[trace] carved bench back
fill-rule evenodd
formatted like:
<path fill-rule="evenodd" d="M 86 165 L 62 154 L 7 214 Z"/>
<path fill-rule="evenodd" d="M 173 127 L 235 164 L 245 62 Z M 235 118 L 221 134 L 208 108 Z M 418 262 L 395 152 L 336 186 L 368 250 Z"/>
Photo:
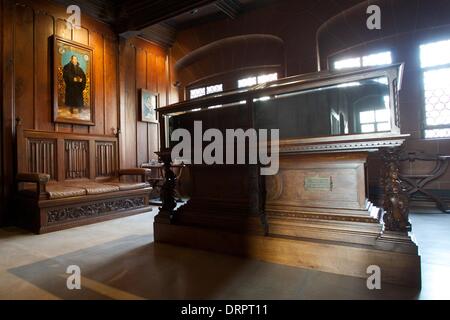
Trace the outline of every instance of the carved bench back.
<path fill-rule="evenodd" d="M 58 132 L 50 132 L 22 129 L 22 125 L 17 125 L 17 149 L 18 173 L 45 173 L 51 175 L 51 180 L 62 181 L 78 179 L 100 180 L 107 180 L 113 177 L 117 176 L 118 166 L 118 141 L 117 137 L 111 136 L 88 135 Z"/>

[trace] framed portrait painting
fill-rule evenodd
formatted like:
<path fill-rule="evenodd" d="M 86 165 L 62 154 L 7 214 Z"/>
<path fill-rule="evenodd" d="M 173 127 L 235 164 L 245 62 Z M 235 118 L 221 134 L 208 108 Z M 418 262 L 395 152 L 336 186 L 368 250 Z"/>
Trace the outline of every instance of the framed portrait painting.
<path fill-rule="evenodd" d="M 158 107 L 158 94 L 152 92 L 145 89 L 140 89 L 140 120 L 143 122 L 158 123 L 156 110 Z"/>
<path fill-rule="evenodd" d="M 68 40 L 53 36 L 53 62 L 54 66 L 53 71 L 53 118 L 54 122 L 88 125 L 94 125 L 94 112 L 93 63 L 93 49 L 87 46 Z"/>

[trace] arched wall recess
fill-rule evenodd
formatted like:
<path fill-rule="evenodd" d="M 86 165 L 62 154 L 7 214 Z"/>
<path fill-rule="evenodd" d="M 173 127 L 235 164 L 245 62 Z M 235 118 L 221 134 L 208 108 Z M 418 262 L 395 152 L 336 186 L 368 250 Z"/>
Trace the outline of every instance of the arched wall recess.
<path fill-rule="evenodd" d="M 176 79 L 183 88 L 190 87 L 194 85 L 212 84 L 216 82 L 224 83 L 227 88 L 233 87 L 238 78 L 267 71 L 272 72 L 278 72 L 279 76 L 284 76 L 285 71 L 285 54 L 284 43 L 282 39 L 276 36 L 268 34 L 249 34 L 225 38 L 205 45 L 189 53 L 177 61 L 174 66 L 174 70 Z"/>
<path fill-rule="evenodd" d="M 328 57 L 344 55 L 349 52 L 355 53 L 374 48 L 382 49 L 391 45 L 399 45 L 397 38 L 403 38 L 407 36 L 416 37 L 424 33 L 434 33 L 437 38 L 440 33 L 448 35 L 448 28 L 439 29 L 450 26 L 450 17 L 448 13 L 450 9 L 450 2 L 446 0 L 398 0 L 394 1 L 386 0 L 377 0 L 373 1 L 365 1 L 350 8 L 329 19 L 317 30 L 317 58 L 321 69 L 327 69 Z M 378 5 L 381 10 L 381 30 L 368 30 L 367 21 L 370 15 L 366 12 L 369 5 Z"/>

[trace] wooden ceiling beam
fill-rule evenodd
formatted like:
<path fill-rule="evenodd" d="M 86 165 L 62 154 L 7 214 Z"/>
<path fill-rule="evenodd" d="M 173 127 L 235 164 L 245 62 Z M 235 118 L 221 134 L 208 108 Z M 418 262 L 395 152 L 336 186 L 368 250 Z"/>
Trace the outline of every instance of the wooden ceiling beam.
<path fill-rule="evenodd" d="M 175 41 L 176 35 L 176 29 L 165 22 L 163 22 L 153 25 L 142 30 L 139 35 L 144 38 L 152 41 L 164 47 L 171 47 Z"/>
<path fill-rule="evenodd" d="M 238 15 L 242 12 L 243 8 L 241 3 L 237 0 L 220 0 L 215 3 L 216 7 L 230 18 L 232 19 L 236 19 Z"/>
<path fill-rule="evenodd" d="M 67 7 L 71 5 L 76 5 L 80 7 L 82 15 L 86 14 L 96 19 L 111 25 L 115 23 L 117 18 L 117 14 L 120 9 L 118 1 L 90 0 L 53 0 L 62 5 Z"/>
<path fill-rule="evenodd" d="M 118 34 L 129 31 L 141 30 L 155 24 L 178 15 L 198 8 L 215 2 L 217 0 L 168 0 L 146 1 L 134 1 L 128 0 L 123 3 L 120 16 L 115 26 L 115 28 Z"/>
<path fill-rule="evenodd" d="M 74 4 L 79 6 L 82 14 L 86 14 L 96 19 L 111 25 L 118 34 L 123 34 L 144 29 L 145 28 L 181 14 L 216 2 L 218 0 L 127 0 L 123 1 L 113 0 L 52 0 L 58 3 L 67 6 Z"/>

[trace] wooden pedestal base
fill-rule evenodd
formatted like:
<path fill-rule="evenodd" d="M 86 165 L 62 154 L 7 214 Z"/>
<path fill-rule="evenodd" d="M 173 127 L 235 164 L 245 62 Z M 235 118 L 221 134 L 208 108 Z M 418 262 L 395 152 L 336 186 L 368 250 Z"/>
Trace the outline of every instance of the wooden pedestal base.
<path fill-rule="evenodd" d="M 184 226 L 155 221 L 154 225 L 155 241 L 165 243 L 247 257 L 269 262 L 303 268 L 313 269 L 338 274 L 362 278 L 368 278 L 367 269 L 370 265 L 380 266 L 382 282 L 412 287 L 420 289 L 421 277 L 420 257 L 417 253 L 417 247 L 410 238 L 397 234 L 388 234 L 379 238 L 374 245 L 366 245 L 311 239 L 296 239 L 246 234 L 242 234 L 190 226 Z"/>

